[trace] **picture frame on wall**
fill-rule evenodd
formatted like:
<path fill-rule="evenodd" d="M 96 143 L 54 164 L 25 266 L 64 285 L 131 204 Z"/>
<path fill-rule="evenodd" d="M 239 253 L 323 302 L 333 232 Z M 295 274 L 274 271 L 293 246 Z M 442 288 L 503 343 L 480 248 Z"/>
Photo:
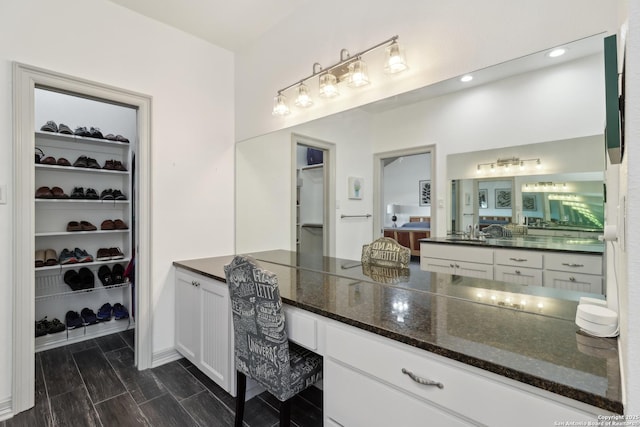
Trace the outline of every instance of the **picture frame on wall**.
<path fill-rule="evenodd" d="M 431 206 L 431 180 L 419 180 L 419 206 Z"/>
<path fill-rule="evenodd" d="M 536 196 L 533 194 L 523 194 L 522 197 L 522 201 L 523 211 L 536 211 L 537 209 Z"/>
<path fill-rule="evenodd" d="M 354 200 L 361 200 L 363 192 L 363 177 L 348 177 L 348 198 Z"/>
<path fill-rule="evenodd" d="M 511 209 L 512 205 L 512 193 L 511 189 L 495 189 L 495 209 Z"/>
<path fill-rule="evenodd" d="M 486 189 L 480 189 L 479 192 L 479 208 L 482 209 L 487 209 L 488 207 L 488 190 Z"/>

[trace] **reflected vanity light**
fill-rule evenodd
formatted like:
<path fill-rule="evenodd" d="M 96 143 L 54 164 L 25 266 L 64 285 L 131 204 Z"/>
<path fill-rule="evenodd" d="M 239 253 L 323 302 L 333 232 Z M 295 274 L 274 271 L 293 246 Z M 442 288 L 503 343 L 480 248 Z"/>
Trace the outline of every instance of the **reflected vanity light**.
<path fill-rule="evenodd" d="M 290 113 L 284 93 L 289 90 L 295 88 L 296 92 L 295 105 L 301 108 L 309 108 L 314 104 L 309 89 L 304 83 L 318 77 L 318 93 L 321 98 L 332 98 L 340 95 L 339 84 L 346 80 L 348 87 L 357 88 L 365 86 L 370 83 L 367 65 L 362 57 L 370 52 L 381 47 L 386 47 L 384 71 L 387 74 L 396 74 L 408 69 L 403 52 L 397 42 L 397 35 L 351 56 L 345 48 L 340 51 L 340 61 L 324 69 L 318 62 L 313 64 L 312 74 L 278 91 L 274 103 L 272 114 L 276 116 L 284 116 Z"/>
<path fill-rule="evenodd" d="M 491 173 L 496 173 L 499 168 L 504 168 L 504 171 L 511 171 L 511 166 L 518 166 L 520 171 L 524 171 L 527 164 L 535 164 L 536 170 L 541 168 L 541 158 L 522 159 L 515 157 L 510 158 L 498 158 L 495 162 L 481 163 L 477 163 L 476 173 L 481 174 L 484 169 L 488 167 Z"/>
<path fill-rule="evenodd" d="M 460 78 L 460 81 L 465 83 L 473 80 L 473 76 L 471 75 L 465 75 Z"/>
<path fill-rule="evenodd" d="M 551 58 L 555 58 L 564 55 L 567 51 L 567 49 L 563 48 L 557 48 L 552 50 L 546 55 Z"/>

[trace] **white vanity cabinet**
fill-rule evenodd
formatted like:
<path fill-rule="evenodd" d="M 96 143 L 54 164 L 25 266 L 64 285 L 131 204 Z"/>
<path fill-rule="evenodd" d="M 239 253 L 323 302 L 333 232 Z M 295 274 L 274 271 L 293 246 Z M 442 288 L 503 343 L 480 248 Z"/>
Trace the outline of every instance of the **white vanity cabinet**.
<path fill-rule="evenodd" d="M 550 253 L 545 255 L 545 267 L 544 286 L 552 287 L 584 292 L 599 294 L 603 294 L 603 260 L 601 255 L 577 254 Z"/>
<path fill-rule="evenodd" d="M 228 287 L 225 283 L 182 269 L 176 269 L 176 320 L 175 339 L 177 351 L 190 361 L 199 369 L 226 391 L 235 397 L 235 372 L 233 368 L 233 332 Z"/>
<path fill-rule="evenodd" d="M 352 327 L 332 324 L 326 326 L 326 346 L 323 383 L 325 425 L 356 426 L 423 426 L 427 425 L 450 426 L 485 425 L 496 426 L 536 426 L 551 425 L 562 420 L 593 422 L 597 420 L 595 407 L 572 407 L 566 399 L 554 394 L 418 349 Z M 415 376 L 414 380 L 403 370 Z M 435 384 L 424 384 L 429 381 Z"/>
<path fill-rule="evenodd" d="M 523 285 L 531 285 L 542 286 L 543 282 L 543 254 L 540 252 L 520 250 L 516 251 L 495 249 L 494 254 L 495 260 L 494 275 L 494 279 L 511 283 Z"/>
<path fill-rule="evenodd" d="M 421 256 L 420 261 L 422 270 L 450 274 L 487 279 L 494 279 L 493 256 L 493 251 L 488 251 L 484 248 L 477 248 L 459 245 L 449 245 L 445 244 L 441 245 L 421 243 Z"/>

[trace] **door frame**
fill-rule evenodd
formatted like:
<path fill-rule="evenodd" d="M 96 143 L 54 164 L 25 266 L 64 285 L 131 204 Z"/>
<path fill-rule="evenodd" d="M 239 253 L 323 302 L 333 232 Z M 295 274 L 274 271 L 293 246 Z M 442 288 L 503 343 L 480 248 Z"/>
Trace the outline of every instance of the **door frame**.
<path fill-rule="evenodd" d="M 386 212 L 383 202 L 384 198 L 382 198 L 384 174 L 384 159 L 421 154 L 431 154 L 431 198 L 430 229 L 433 236 L 436 229 L 437 219 L 437 215 L 439 208 L 439 202 L 437 202 L 437 186 L 436 153 L 436 145 L 427 145 L 382 152 L 374 153 L 374 181 L 373 204 L 373 236 L 374 240 L 383 236 L 384 220 L 384 216 L 383 212 Z"/>
<path fill-rule="evenodd" d="M 35 278 L 33 265 L 35 222 L 35 208 L 33 198 L 35 179 L 34 155 L 35 143 L 35 129 L 34 116 L 35 106 L 34 89 L 38 86 L 126 105 L 137 108 L 137 174 L 137 195 L 138 222 L 136 229 L 136 310 L 135 361 L 139 370 L 150 368 L 152 363 L 152 325 L 151 321 L 152 291 L 150 284 L 151 270 L 151 116 L 151 97 L 146 95 L 20 63 L 13 62 L 13 112 L 14 156 L 13 185 L 14 205 L 12 222 L 13 226 L 13 264 L 12 379 L 11 409 L 14 415 L 34 406 L 35 386 Z"/>
<path fill-rule="evenodd" d="M 292 247 L 297 249 L 296 240 L 296 199 L 297 176 L 296 171 L 297 148 L 298 144 L 324 150 L 326 155 L 323 158 L 324 189 L 323 216 L 323 255 L 328 256 L 335 257 L 336 249 L 336 241 L 335 237 L 336 223 L 336 186 L 335 182 L 336 170 L 335 166 L 336 152 L 336 144 L 296 133 L 291 133 L 291 180 L 292 184 L 291 189 L 292 193 L 291 198 L 292 202 L 291 207 L 292 229 Z"/>

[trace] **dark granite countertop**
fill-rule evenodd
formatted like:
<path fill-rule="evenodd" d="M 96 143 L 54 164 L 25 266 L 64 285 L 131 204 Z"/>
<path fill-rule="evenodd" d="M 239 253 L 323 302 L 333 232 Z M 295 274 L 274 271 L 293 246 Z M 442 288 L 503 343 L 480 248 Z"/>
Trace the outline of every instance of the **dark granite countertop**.
<path fill-rule="evenodd" d="M 574 253 L 593 254 L 603 254 L 606 243 L 600 241 L 596 238 L 560 237 L 548 236 L 517 236 L 519 237 L 489 238 L 480 240 L 474 239 L 468 239 L 457 237 L 443 237 L 420 239 L 420 243 L 438 243 L 496 248 L 521 249 L 543 251 L 568 252 Z"/>
<path fill-rule="evenodd" d="M 570 295 L 542 288 L 535 294 L 519 286 L 501 282 L 422 271 L 413 263 L 409 269 L 363 267 L 360 262 L 326 257 L 305 257 L 293 252 L 278 250 L 251 254 L 265 268 L 277 273 L 282 299 L 287 304 L 473 366 L 616 413 L 623 413 L 617 339 L 589 337 L 580 332 L 574 322 L 576 303 Z M 223 266 L 230 262 L 231 256 L 173 262 L 175 266 L 225 282 Z"/>

